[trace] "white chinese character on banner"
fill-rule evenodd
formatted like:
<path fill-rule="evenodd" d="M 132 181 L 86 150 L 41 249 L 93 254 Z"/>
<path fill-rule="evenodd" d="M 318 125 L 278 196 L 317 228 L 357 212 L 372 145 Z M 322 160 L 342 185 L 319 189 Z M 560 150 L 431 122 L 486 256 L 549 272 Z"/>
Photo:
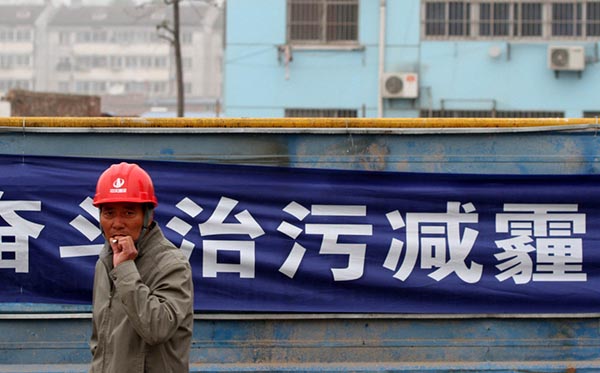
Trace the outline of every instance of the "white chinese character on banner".
<path fill-rule="evenodd" d="M 7 269 L 13 269 L 18 273 L 29 273 L 29 237 L 37 238 L 45 226 L 38 224 L 29 221 L 18 215 L 15 211 L 41 211 L 41 201 L 10 201 L 2 200 L 0 203 L 0 216 L 9 226 L 0 226 L 0 268 Z M 0 191 L 0 199 L 5 192 Z"/>
<path fill-rule="evenodd" d="M 406 222 L 399 211 L 392 211 L 386 215 L 393 230 L 406 228 L 406 247 L 403 260 L 398 269 L 405 243 L 400 240 L 393 238 L 383 266 L 389 270 L 396 271 L 394 277 L 402 281 L 406 280 L 414 269 L 418 258 L 420 257 L 420 269 L 437 269 L 427 275 L 438 282 L 454 272 L 463 282 L 474 283 L 481 279 L 483 269 L 482 265 L 473 261 L 468 266 L 467 259 L 478 235 L 478 231 L 468 227 L 461 229 L 461 225 L 478 223 L 478 216 L 475 212 L 475 207 L 470 203 L 462 205 L 458 202 L 447 202 L 447 211 L 443 213 L 406 213 Z"/>
<path fill-rule="evenodd" d="M 495 266 L 502 272 L 495 277 L 500 281 L 504 281 L 510 278 L 517 284 L 522 284 L 530 281 L 533 267 L 532 260 L 528 253 L 535 251 L 535 247 L 529 244 L 534 240 L 528 236 L 517 236 L 506 239 L 494 241 L 498 247 L 505 251 L 494 255 L 497 260 L 503 262 Z"/>
<path fill-rule="evenodd" d="M 349 235 L 372 236 L 372 224 L 329 224 L 305 224 L 305 234 L 323 235 L 319 254 L 344 255 L 348 257 L 348 266 L 344 268 L 331 268 L 334 281 L 349 281 L 361 278 L 363 274 L 366 251 L 366 243 L 339 243 L 339 237 Z M 310 210 L 295 202 L 291 202 L 283 211 L 302 221 L 309 215 L 316 216 L 343 217 L 359 217 L 366 216 L 366 206 L 362 205 L 312 205 Z M 298 270 L 307 249 L 295 241 L 291 251 L 279 271 L 292 279 Z M 277 230 L 295 240 L 301 234 L 303 230 L 290 223 L 283 221 Z"/>
<path fill-rule="evenodd" d="M 191 230 L 193 226 L 179 217 L 173 216 L 167 224 L 166 227 L 176 232 L 183 237 L 180 248 L 189 260 L 195 246 L 193 242 L 186 239 L 185 237 Z M 176 206 L 177 208 L 192 218 L 196 218 L 204 209 L 186 196 Z"/>
<path fill-rule="evenodd" d="M 217 277 L 218 273 L 239 273 L 240 278 L 255 278 L 255 242 L 250 240 L 211 240 L 203 239 L 203 277 Z M 226 219 L 232 212 L 239 202 L 233 199 L 222 197 L 212 214 L 204 223 L 198 224 L 201 237 L 224 235 L 247 235 L 253 240 L 265 234 L 265 232 L 251 214 L 246 209 L 234 215 L 237 223 L 225 223 Z M 186 197 L 177 204 L 178 208 L 190 216 L 195 217 L 202 212 L 203 208 L 190 199 Z M 167 227 L 184 236 L 191 230 L 192 226 L 178 217 L 174 217 L 168 222 Z M 239 263 L 223 263 L 218 261 L 218 252 L 229 252 L 239 254 Z M 182 242 L 181 248 L 189 258 L 195 245 L 184 238 Z"/>
<path fill-rule="evenodd" d="M 496 233 L 508 233 L 512 238 L 496 241 L 496 245 L 504 251 L 494 255 L 501 263 L 496 266 L 501 272 L 496 276 L 500 282 L 512 278 L 515 283 L 522 284 L 532 281 L 587 281 L 587 274 L 582 272 L 583 254 L 582 239 L 572 236 L 578 234 L 584 234 L 586 230 L 586 215 L 578 212 L 578 205 L 574 204 L 504 204 L 504 212 L 496 215 Z M 535 267 L 528 253 L 535 252 Z"/>
<path fill-rule="evenodd" d="M 103 233 L 99 227 L 99 211 L 93 204 L 92 198 L 87 197 L 78 205 L 90 216 L 95 220 L 91 221 L 82 215 L 78 215 L 69 224 L 87 238 L 90 244 L 69 246 L 59 246 L 60 258 L 66 258 L 99 255 L 104 243 L 98 244 L 91 244 Z"/>

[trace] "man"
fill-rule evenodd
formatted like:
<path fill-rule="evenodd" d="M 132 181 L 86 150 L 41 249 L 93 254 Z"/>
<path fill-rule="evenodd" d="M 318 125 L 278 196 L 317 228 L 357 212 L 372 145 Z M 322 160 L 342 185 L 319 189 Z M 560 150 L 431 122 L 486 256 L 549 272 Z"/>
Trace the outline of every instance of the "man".
<path fill-rule="evenodd" d="M 189 355 L 193 324 L 193 288 L 191 268 L 183 253 L 166 239 L 158 225 L 153 220 L 153 212 L 157 202 L 152 181 L 149 175 L 137 165 L 122 162 L 111 166 L 99 177 L 93 204 L 100 210 L 100 223 L 106 242 L 97 262 L 95 270 L 93 297 L 93 327 L 91 340 L 92 362 L 90 372 L 130 373 L 137 372 L 189 372 Z"/>

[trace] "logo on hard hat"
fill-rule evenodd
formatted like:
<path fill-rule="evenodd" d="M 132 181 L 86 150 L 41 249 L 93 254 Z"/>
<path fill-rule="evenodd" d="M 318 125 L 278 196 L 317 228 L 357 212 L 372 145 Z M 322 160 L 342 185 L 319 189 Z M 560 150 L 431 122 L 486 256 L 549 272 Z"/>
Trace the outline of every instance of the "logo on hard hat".
<path fill-rule="evenodd" d="M 125 180 L 121 178 L 117 178 L 113 183 L 113 187 L 116 188 L 120 188 L 125 184 Z"/>
<path fill-rule="evenodd" d="M 112 189 L 110 189 L 110 193 L 125 193 L 127 192 L 127 188 L 122 188 L 125 183 L 125 180 L 122 178 L 118 178 L 114 180 L 113 184 L 112 184 L 114 188 Z"/>

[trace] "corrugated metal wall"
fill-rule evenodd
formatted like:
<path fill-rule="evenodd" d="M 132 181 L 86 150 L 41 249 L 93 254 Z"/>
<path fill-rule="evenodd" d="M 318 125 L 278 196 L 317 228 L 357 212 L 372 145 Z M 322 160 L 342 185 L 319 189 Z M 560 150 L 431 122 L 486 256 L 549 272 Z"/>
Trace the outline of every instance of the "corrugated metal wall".
<path fill-rule="evenodd" d="M 540 174 L 597 174 L 600 150 L 597 124 L 583 120 L 507 121 L 439 120 L 435 121 L 291 120 L 262 120 L 144 121 L 117 119 L 41 119 L 11 118 L 0 122 L 0 152 L 6 154 L 97 157 L 245 164 L 274 166 L 424 172 Z M 321 372 L 600 372 L 600 330 L 597 315 L 541 315 L 524 317 L 519 315 L 467 315 L 455 317 L 413 315 L 247 314 L 197 314 L 192 349 L 192 367 L 195 372 L 248 372 L 271 371 Z M 89 308 L 56 305 L 4 304 L 0 307 L 0 372 L 84 372 L 90 357 L 87 345 L 91 328 Z"/>

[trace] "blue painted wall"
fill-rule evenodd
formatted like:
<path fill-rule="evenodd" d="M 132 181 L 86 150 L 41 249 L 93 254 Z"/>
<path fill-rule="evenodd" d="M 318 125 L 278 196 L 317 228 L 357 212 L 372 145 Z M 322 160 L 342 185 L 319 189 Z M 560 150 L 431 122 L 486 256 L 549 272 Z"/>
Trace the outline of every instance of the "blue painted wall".
<path fill-rule="evenodd" d="M 470 110 L 541 111 L 563 111 L 566 117 L 581 117 L 584 111 L 600 111 L 600 104 L 596 98 L 595 89 L 600 83 L 600 69 L 597 62 L 597 42 L 561 41 L 518 42 L 505 40 L 475 41 L 428 41 L 420 39 L 421 0 L 387 0 L 384 70 L 388 72 L 419 72 L 420 94 L 418 100 L 384 99 L 383 117 L 418 117 L 420 110 L 434 109 Z M 227 0 L 227 31 L 224 67 L 224 91 L 225 115 L 229 117 L 283 117 L 285 108 L 333 108 L 358 110 L 359 116 L 376 117 L 378 102 L 379 26 L 380 0 L 361 0 L 359 4 L 359 50 L 313 49 L 292 48 L 293 61 L 286 65 L 277 47 L 286 44 L 286 0 Z M 561 72 L 557 78 L 547 64 L 548 45 L 584 45 L 588 62 L 581 75 L 574 72 Z M 501 54 L 493 58 L 490 54 L 490 48 L 498 48 Z"/>

